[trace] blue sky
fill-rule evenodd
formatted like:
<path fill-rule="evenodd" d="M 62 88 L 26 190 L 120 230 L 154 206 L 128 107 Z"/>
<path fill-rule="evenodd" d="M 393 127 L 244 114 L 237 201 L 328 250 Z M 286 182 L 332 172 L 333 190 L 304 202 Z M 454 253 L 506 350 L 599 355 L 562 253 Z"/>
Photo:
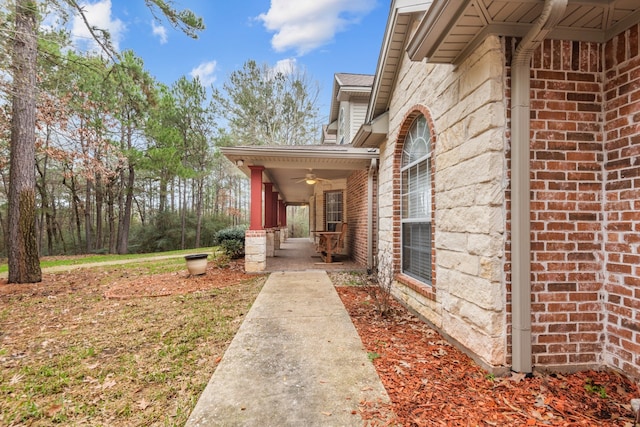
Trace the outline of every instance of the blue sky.
<path fill-rule="evenodd" d="M 130 49 L 143 59 L 146 68 L 160 81 L 170 85 L 180 77 L 197 75 L 208 85 L 220 86 L 231 72 L 240 68 L 249 59 L 275 67 L 285 64 L 291 64 L 304 69 L 320 85 L 321 93 L 318 105 L 322 118 L 328 115 L 334 72 L 374 74 L 389 7 L 389 0 L 175 0 L 176 8 L 189 8 L 204 19 L 206 27 L 197 40 L 192 39 L 173 28 L 165 21 L 156 22 L 143 0 L 89 0 L 82 3 L 90 23 L 98 27 L 110 29 L 116 47 L 120 50 Z M 86 31 L 79 22 L 73 25 L 73 32 L 80 44 L 87 40 Z"/>

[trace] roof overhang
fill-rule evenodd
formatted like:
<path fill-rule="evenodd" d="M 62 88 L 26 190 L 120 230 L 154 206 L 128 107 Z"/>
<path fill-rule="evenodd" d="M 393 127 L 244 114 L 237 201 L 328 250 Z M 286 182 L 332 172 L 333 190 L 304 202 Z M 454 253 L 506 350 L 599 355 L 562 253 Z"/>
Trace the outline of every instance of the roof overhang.
<path fill-rule="evenodd" d="M 364 98 L 369 99 L 371 92 L 371 87 L 374 76 L 362 74 L 336 73 L 334 77 L 329 117 L 329 122 L 337 121 L 339 117 L 340 102 L 349 100 L 355 98 Z"/>
<path fill-rule="evenodd" d="M 544 0 L 393 0 L 382 44 L 365 122 L 369 122 L 387 111 L 402 60 L 406 52 L 413 61 L 456 64 L 460 63 L 490 35 L 523 37 L 538 18 L 544 6 Z M 640 21 L 640 0 L 569 0 L 565 14 L 558 24 L 546 38 L 604 43 L 619 33 Z M 417 27 L 412 37 L 410 33 L 419 19 Z"/>
<path fill-rule="evenodd" d="M 386 140 L 389 130 L 389 114 L 388 111 L 373 119 L 371 122 L 364 124 L 360 127 L 353 140 L 353 146 L 356 147 L 377 148 Z"/>
<path fill-rule="evenodd" d="M 415 20 L 420 19 L 425 12 L 430 6 L 433 0 L 394 0 L 391 5 L 388 21 L 379 56 L 367 114 L 365 122 L 369 122 L 388 110 L 391 94 L 396 82 L 397 72 L 404 56 L 411 25 Z"/>
<path fill-rule="evenodd" d="M 432 63 L 460 63 L 489 35 L 521 37 L 525 35 L 541 13 L 544 6 L 544 0 L 435 0 L 422 20 L 407 47 L 407 51 L 411 59 L 415 61 L 427 60 Z M 565 13 L 555 28 L 548 34 L 547 38 L 554 39 L 603 43 L 640 21 L 640 0 L 569 0 Z"/>
<path fill-rule="evenodd" d="M 281 146 L 221 147 L 220 151 L 247 176 L 251 176 L 250 166 L 264 166 L 263 177 L 263 182 L 272 183 L 275 191 L 280 192 L 280 197 L 286 204 L 307 204 L 313 193 L 313 185 L 306 184 L 303 179 L 307 173 L 314 173 L 317 177 L 329 180 L 335 180 L 346 179 L 354 170 L 365 170 L 370 167 L 372 159 L 377 159 L 380 152 L 376 149 L 357 148 L 349 145 L 316 145 L 312 146 Z"/>

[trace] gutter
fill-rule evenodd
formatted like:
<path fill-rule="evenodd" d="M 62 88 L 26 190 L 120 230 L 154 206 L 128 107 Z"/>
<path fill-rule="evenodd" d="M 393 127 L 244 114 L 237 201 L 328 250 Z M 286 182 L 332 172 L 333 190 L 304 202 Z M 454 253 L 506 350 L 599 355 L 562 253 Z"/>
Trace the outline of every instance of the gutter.
<path fill-rule="evenodd" d="M 558 23 L 563 16 L 569 0 L 545 0 L 544 8 L 538 19 L 516 48 L 512 61 L 511 75 L 512 83 L 511 130 L 512 134 L 511 147 L 511 194 L 512 286 L 512 370 L 517 372 L 532 373 L 531 306 L 531 285 L 530 186 L 530 64 L 532 55 L 548 34 Z"/>
<path fill-rule="evenodd" d="M 374 211 L 373 202 L 374 179 L 377 169 L 377 159 L 371 159 L 371 164 L 368 171 L 367 202 L 368 209 L 367 210 L 367 271 L 373 271 L 374 267 L 373 248 L 373 209 Z"/>
<path fill-rule="evenodd" d="M 373 147 L 378 148 L 387 137 L 389 130 L 389 112 L 387 111 L 368 122 L 361 125 L 351 142 L 353 147 L 358 148 L 366 147 L 369 148 Z"/>

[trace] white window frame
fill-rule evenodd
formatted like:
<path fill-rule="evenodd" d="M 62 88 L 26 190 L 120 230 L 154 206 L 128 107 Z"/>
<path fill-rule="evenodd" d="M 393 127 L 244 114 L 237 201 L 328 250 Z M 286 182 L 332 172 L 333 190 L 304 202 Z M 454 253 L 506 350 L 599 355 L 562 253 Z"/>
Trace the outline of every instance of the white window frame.
<path fill-rule="evenodd" d="M 432 196 L 431 173 L 431 135 L 425 116 L 420 114 L 412 123 L 404 142 L 401 163 L 401 183 L 400 187 L 401 213 L 401 272 L 428 285 L 432 285 Z"/>
<path fill-rule="evenodd" d="M 344 222 L 344 196 L 342 190 L 332 190 L 324 192 L 324 198 L 325 204 L 324 208 L 325 220 L 325 229 L 329 231 L 339 231 L 342 229 L 339 225 Z"/>

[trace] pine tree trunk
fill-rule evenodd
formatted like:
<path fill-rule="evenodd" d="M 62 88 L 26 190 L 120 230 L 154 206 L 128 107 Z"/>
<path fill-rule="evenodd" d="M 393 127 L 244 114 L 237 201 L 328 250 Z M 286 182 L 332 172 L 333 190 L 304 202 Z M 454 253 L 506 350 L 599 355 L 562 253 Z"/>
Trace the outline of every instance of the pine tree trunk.
<path fill-rule="evenodd" d="M 194 248 L 199 248 L 201 243 L 202 216 L 203 196 L 204 178 L 198 178 L 196 181 L 197 188 L 196 195 L 196 210 L 197 220 L 196 229 L 195 244 Z"/>
<path fill-rule="evenodd" d="M 37 49 L 36 29 L 37 3 L 31 0 L 16 0 L 16 26 L 13 57 L 13 80 L 14 90 L 12 108 L 12 120 L 10 150 L 10 173 L 8 223 L 8 283 L 34 283 L 42 280 L 37 243 L 36 228 L 35 181 L 35 129 L 36 107 L 36 71 Z"/>
<path fill-rule="evenodd" d="M 126 189 L 126 195 L 124 211 L 122 213 L 123 224 L 121 234 L 119 232 L 117 254 L 128 254 L 128 243 L 132 212 L 135 180 L 135 171 L 134 167 L 130 162 L 128 170 L 128 179 Z"/>

